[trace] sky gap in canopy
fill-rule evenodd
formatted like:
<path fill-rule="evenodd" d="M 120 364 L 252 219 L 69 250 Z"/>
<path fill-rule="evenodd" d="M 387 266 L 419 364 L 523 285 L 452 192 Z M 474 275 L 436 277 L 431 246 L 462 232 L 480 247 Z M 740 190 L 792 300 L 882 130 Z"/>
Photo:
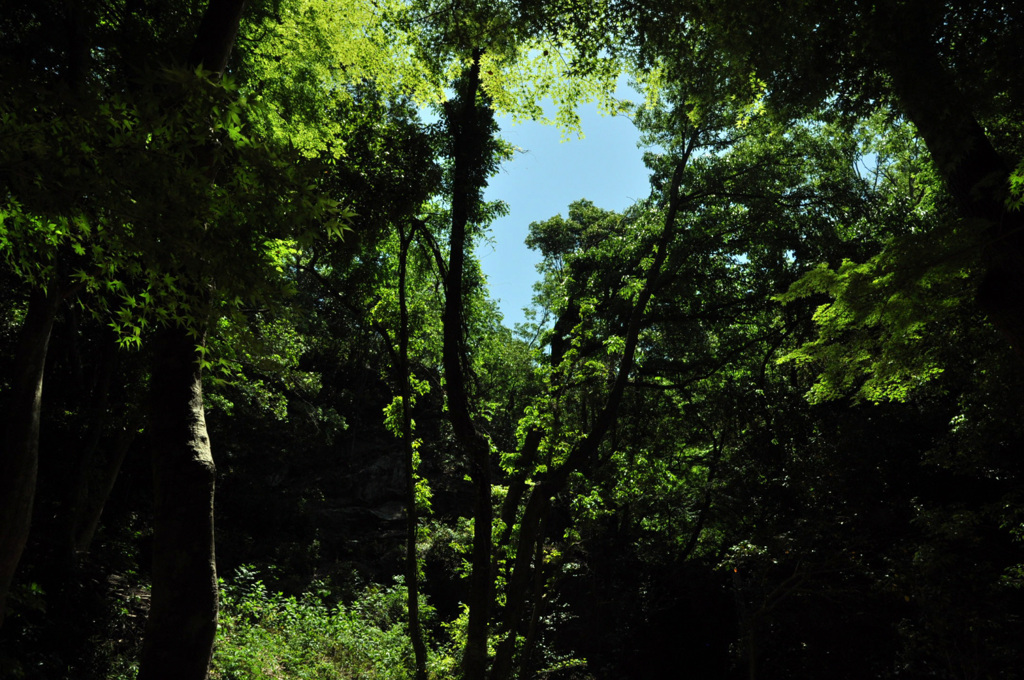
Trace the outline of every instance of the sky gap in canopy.
<path fill-rule="evenodd" d="M 562 142 L 563 133 L 556 127 L 531 121 L 515 124 L 509 115 L 498 117 L 502 137 L 518 149 L 513 159 L 504 163 L 496 176 L 491 179 L 485 193 L 486 200 L 502 200 L 508 204 L 509 214 L 495 221 L 491 229 L 491 242 L 479 245 L 477 249 L 492 297 L 497 299 L 507 328 L 524 321 L 523 308 L 530 305 L 540 254 L 528 249 L 524 243 L 531 223 L 545 220 L 558 214 L 566 215 L 569 204 L 580 199 L 588 199 L 601 209 L 620 211 L 649 195 L 648 171 L 642 162 L 643 152 L 637 145 L 641 134 L 627 117 L 602 115 L 595 104 L 589 103 L 579 107 L 584 139 L 573 136 Z M 642 98 L 632 89 L 619 87 L 619 96 L 639 102 Z M 544 106 L 548 113 L 554 109 L 549 100 Z"/>

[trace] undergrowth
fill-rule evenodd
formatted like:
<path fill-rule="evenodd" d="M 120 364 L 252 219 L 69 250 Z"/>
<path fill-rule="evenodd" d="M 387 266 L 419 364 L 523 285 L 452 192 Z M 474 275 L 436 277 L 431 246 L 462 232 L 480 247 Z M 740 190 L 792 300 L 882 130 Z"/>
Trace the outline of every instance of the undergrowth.
<path fill-rule="evenodd" d="M 349 606 L 324 602 L 325 592 L 305 594 L 299 597 L 270 592 L 254 571 L 242 567 L 232 582 L 223 584 L 221 596 L 222 606 L 211 673 L 211 680 L 252 680 L 270 678 L 277 680 L 404 680 L 412 677 L 412 649 L 406 630 L 405 603 L 406 589 L 400 582 L 388 588 L 371 587 Z"/>

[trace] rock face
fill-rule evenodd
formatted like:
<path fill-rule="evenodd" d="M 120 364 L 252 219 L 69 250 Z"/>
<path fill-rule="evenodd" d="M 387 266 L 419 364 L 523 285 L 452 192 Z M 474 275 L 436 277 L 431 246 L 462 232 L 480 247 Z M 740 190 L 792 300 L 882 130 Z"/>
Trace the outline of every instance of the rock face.
<path fill-rule="evenodd" d="M 332 432 L 282 432 L 268 424 L 266 432 L 246 433 L 250 448 L 217 452 L 225 473 L 218 489 L 220 525 L 233 527 L 218 538 L 218 560 L 223 572 L 230 574 L 238 564 L 270 565 L 269 554 L 278 573 L 294 576 L 295 588 L 302 588 L 301 579 L 320 578 L 351 579 L 354 574 L 387 582 L 393 574 L 401 573 L 404 527 L 405 470 L 401 442 L 383 427 L 383 409 L 390 399 L 390 391 L 374 371 L 348 369 L 352 372 L 335 377 L 344 386 L 329 391 L 331 407 L 346 425 Z M 223 442 L 239 441 L 237 433 L 230 433 L 231 420 L 210 420 L 226 430 Z M 433 420 L 424 413 L 423 423 Z"/>
<path fill-rule="evenodd" d="M 388 435 L 352 441 L 349 446 L 343 471 L 339 469 L 324 495 L 324 506 L 320 509 L 316 523 L 323 535 L 342 541 L 350 553 L 347 557 L 375 572 L 389 567 L 385 564 L 371 564 L 387 554 L 389 560 L 399 560 L 404 534 L 404 462 L 398 441 Z M 362 554 L 364 545 L 368 550 L 368 554 Z"/>
<path fill-rule="evenodd" d="M 405 466 L 399 441 L 392 437 L 387 441 L 379 437 L 375 437 L 369 441 L 351 446 L 349 456 L 351 462 L 360 466 L 341 480 L 340 496 L 351 499 L 362 506 L 371 507 L 401 500 L 404 493 Z"/>
<path fill-rule="evenodd" d="M 329 580 L 338 594 L 369 582 L 390 583 L 393 576 L 404 573 L 405 517 L 405 461 L 401 441 L 384 427 L 384 408 L 392 399 L 392 390 L 375 368 L 348 363 L 323 372 L 320 392 L 314 400 L 288 402 L 288 421 L 233 417 L 229 411 L 213 409 L 207 416 L 218 466 L 217 537 L 218 571 L 229 577 L 239 565 L 251 565 L 264 576 L 277 575 L 273 588 L 300 593 L 314 580 Z M 471 506 L 472 490 L 464 480 L 466 470 L 449 446 L 440 388 L 418 398 L 414 415 L 417 436 L 423 439 L 421 470 L 432 490 L 433 518 L 449 526 Z M 451 608 L 454 618 L 460 597 L 458 569 L 462 557 L 451 550 L 452 537 L 435 540 L 425 557 L 432 574 L 430 598 L 434 605 Z M 437 385 L 437 376 L 422 376 Z M 238 405 L 243 399 L 230 397 Z"/>

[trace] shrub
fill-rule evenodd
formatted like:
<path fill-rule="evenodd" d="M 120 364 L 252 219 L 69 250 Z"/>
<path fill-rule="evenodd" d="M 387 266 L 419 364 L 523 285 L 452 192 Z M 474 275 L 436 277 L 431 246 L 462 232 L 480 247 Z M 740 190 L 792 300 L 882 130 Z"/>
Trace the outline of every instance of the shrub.
<path fill-rule="evenodd" d="M 404 680 L 411 677 L 412 649 L 407 635 L 404 609 L 405 587 L 400 584 L 389 588 L 371 587 L 352 605 L 328 605 L 316 595 L 290 596 L 270 592 L 252 570 L 242 567 L 233 582 L 223 586 L 221 618 L 211 673 L 213 680 L 253 680 L 262 678 L 316 680 Z"/>

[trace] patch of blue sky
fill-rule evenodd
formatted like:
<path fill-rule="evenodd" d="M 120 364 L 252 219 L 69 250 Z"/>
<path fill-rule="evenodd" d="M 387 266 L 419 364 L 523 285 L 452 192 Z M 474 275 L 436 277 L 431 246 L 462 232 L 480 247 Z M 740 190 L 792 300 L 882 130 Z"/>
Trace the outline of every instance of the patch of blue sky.
<path fill-rule="evenodd" d="M 559 214 L 566 215 L 569 204 L 580 199 L 588 199 L 600 208 L 620 212 L 650 194 L 649 172 L 643 163 L 643 150 L 638 146 L 640 134 L 628 117 L 602 115 L 595 104 L 584 104 L 579 109 L 584 137 L 580 139 L 573 136 L 563 141 L 563 133 L 556 127 L 530 121 L 514 124 L 510 116 L 499 117 L 501 136 L 518 150 L 490 181 L 485 194 L 486 200 L 502 200 L 508 205 L 509 213 L 492 224 L 490 240 L 478 246 L 477 253 L 487 278 L 491 297 L 497 299 L 506 326 L 511 328 L 525 320 L 523 309 L 530 307 L 540 254 L 528 249 L 524 243 L 531 223 L 543 221 Z M 627 89 L 620 95 L 634 101 L 640 101 L 640 95 Z M 546 102 L 545 109 L 550 112 L 553 104 Z"/>

